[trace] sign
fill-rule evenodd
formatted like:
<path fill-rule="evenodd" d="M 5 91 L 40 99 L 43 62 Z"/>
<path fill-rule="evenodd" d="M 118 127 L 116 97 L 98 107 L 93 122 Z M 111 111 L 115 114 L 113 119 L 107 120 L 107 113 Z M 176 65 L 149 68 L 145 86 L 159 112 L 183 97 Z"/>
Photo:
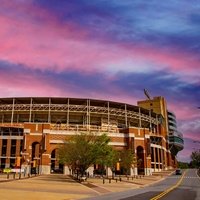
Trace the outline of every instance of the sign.
<path fill-rule="evenodd" d="M 19 173 L 23 173 L 24 172 L 24 168 L 20 169 L 21 168 L 15 168 L 10 170 L 12 171 L 10 172 Z"/>
<path fill-rule="evenodd" d="M 2 171 L 5 173 L 10 173 L 11 171 L 11 169 L 10 168 L 6 168 Z"/>

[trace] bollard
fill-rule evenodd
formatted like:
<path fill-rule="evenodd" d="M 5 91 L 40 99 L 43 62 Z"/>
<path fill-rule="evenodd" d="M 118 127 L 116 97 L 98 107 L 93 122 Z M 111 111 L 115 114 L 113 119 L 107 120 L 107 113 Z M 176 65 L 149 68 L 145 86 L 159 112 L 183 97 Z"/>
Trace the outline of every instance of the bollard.
<path fill-rule="evenodd" d="M 19 173 L 19 179 L 21 179 L 21 173 Z"/>
<path fill-rule="evenodd" d="M 109 179 L 109 183 L 111 183 L 111 179 Z"/>
<path fill-rule="evenodd" d="M 7 173 L 7 179 L 9 179 L 9 173 Z"/>
<path fill-rule="evenodd" d="M 103 177 L 103 184 L 105 184 L 105 179 Z"/>
<path fill-rule="evenodd" d="M 115 179 L 116 181 L 117 183 L 117 179 Z"/>
<path fill-rule="evenodd" d="M 15 179 L 15 177 L 16 173 L 13 174 L 13 179 Z"/>
<path fill-rule="evenodd" d="M 122 179 L 121 180 L 121 176 L 119 179 L 120 183 Z"/>

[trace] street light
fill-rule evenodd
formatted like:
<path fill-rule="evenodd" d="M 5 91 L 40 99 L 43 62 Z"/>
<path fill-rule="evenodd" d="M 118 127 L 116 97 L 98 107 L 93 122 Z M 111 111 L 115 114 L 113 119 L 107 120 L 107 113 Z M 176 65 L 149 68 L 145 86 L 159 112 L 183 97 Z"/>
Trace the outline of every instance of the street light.
<path fill-rule="evenodd" d="M 120 176 L 121 172 L 120 167 L 121 159 L 120 157 L 118 161 L 120 161 L 116 164 L 118 164 L 117 167 L 118 169 L 116 170 L 119 170 L 119 181 L 121 181 L 121 177 Z"/>

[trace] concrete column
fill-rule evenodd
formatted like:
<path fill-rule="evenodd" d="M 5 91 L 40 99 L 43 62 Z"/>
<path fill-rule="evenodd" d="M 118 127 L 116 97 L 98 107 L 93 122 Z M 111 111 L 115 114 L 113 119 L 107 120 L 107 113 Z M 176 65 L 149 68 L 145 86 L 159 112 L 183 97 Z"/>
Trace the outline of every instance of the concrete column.
<path fill-rule="evenodd" d="M 156 161 L 157 163 L 156 155 L 156 151 L 154 146 L 153 148 L 154 160 L 154 171 L 156 171 Z"/>
<path fill-rule="evenodd" d="M 160 171 L 161 168 L 160 163 L 161 162 L 160 157 L 160 150 L 161 149 L 157 148 L 158 159 L 157 163 L 158 161 L 158 170 Z"/>
<path fill-rule="evenodd" d="M 130 174 L 131 176 L 138 175 L 137 171 L 138 173 L 137 168 L 138 167 L 135 167 L 130 169 Z"/>
<path fill-rule="evenodd" d="M 31 122 L 32 109 L 32 99 L 31 97 L 30 104 L 29 117 L 29 122 Z"/>
<path fill-rule="evenodd" d="M 48 117 L 48 123 L 51 123 L 51 98 L 49 98 L 49 104 Z"/>
<path fill-rule="evenodd" d="M 141 115 L 140 106 L 139 109 L 139 122 L 138 135 L 140 135 L 141 123 Z"/>
<path fill-rule="evenodd" d="M 95 166 L 91 166 L 85 171 L 90 174 L 88 175 L 91 177 L 93 177 L 94 167 Z"/>
<path fill-rule="evenodd" d="M 64 165 L 64 168 L 63 173 L 66 175 L 71 175 L 71 172 L 69 171 L 71 171 L 67 165 Z"/>
<path fill-rule="evenodd" d="M 41 173 L 44 174 L 50 174 L 50 165 L 41 165 Z"/>
<path fill-rule="evenodd" d="M 127 105 L 125 103 L 125 122 L 127 128 Z"/>
<path fill-rule="evenodd" d="M 109 104 L 109 102 L 107 102 L 108 110 L 108 123 L 107 121 L 108 125 L 108 133 L 110 129 L 110 114 L 109 107 L 110 109 Z"/>
<path fill-rule="evenodd" d="M 164 162 L 165 164 L 163 154 L 163 149 L 161 149 L 161 155 L 162 167 L 162 171 L 164 168 Z"/>
<path fill-rule="evenodd" d="M 15 99 L 13 97 L 13 104 L 12 109 L 11 120 L 11 124 L 13 124 L 14 114 L 14 109 L 15 103 Z"/>
<path fill-rule="evenodd" d="M 138 175 L 138 172 L 137 167 L 133 167 L 135 168 L 131 168 L 130 173 L 131 171 L 131 176 Z"/>
<path fill-rule="evenodd" d="M 168 166 L 167 161 L 167 154 L 165 150 L 164 151 L 164 157 L 165 165 L 165 169 L 166 171 L 168 167 L 166 166 Z"/>
<path fill-rule="evenodd" d="M 51 155 L 50 154 L 46 154 L 44 152 L 41 156 L 41 173 L 44 174 L 50 174 L 51 166 Z"/>
<path fill-rule="evenodd" d="M 112 172 L 111 168 L 107 167 L 106 170 L 106 176 L 112 176 Z"/>
<path fill-rule="evenodd" d="M 152 174 L 151 161 L 151 157 L 150 156 L 146 158 L 146 164 L 147 162 L 145 170 L 145 175 L 151 175 Z"/>

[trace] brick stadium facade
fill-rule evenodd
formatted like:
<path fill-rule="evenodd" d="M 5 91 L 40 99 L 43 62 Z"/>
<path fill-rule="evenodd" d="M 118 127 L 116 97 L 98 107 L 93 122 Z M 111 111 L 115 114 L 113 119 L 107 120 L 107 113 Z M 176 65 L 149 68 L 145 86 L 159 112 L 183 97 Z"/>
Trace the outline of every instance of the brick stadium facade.
<path fill-rule="evenodd" d="M 22 167 L 29 170 L 33 167 L 36 167 L 40 173 L 47 174 L 51 173 L 52 169 L 63 169 L 65 174 L 69 173 L 68 167 L 60 165 L 57 159 L 57 151 L 58 145 L 62 144 L 64 140 L 75 134 L 82 132 L 92 132 L 98 134 L 106 133 L 111 139 L 110 145 L 118 150 L 127 149 L 132 149 L 135 154 L 138 161 L 140 160 L 140 164 L 135 165 L 130 171 L 131 174 L 145 173 L 147 176 L 153 172 L 175 167 L 176 163 L 170 151 L 168 139 L 168 127 L 166 103 L 163 97 L 156 97 L 152 100 L 139 101 L 137 106 L 127 104 L 108 101 L 87 99 L 65 98 L 41 98 L 0 98 L 0 168 L 18 167 Z M 92 165 L 89 170 L 94 170 Z"/>

